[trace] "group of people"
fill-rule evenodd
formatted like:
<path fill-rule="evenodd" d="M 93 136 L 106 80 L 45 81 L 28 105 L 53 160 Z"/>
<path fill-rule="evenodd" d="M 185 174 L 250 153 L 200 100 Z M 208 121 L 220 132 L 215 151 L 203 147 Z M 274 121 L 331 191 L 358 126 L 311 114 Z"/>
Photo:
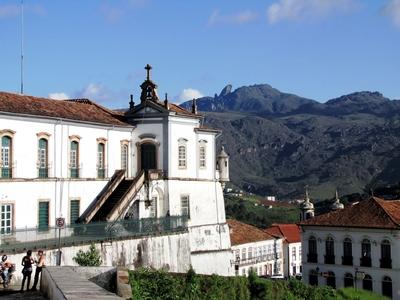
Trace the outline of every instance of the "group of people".
<path fill-rule="evenodd" d="M 26 290 L 36 291 L 40 273 L 42 272 L 42 268 L 45 267 L 45 255 L 43 250 L 39 250 L 36 258 L 32 258 L 32 251 L 28 250 L 26 254 L 22 259 L 21 265 L 23 266 L 22 272 L 23 276 L 21 288 L 20 290 L 23 291 L 24 289 L 25 283 L 27 281 Z M 1 271 L 7 269 L 9 273 L 9 277 L 8 280 L 10 280 L 13 272 L 15 271 L 15 265 L 9 261 L 7 255 L 3 255 L 0 264 Z M 30 288 L 30 284 L 33 268 L 32 268 L 35 263 L 36 267 L 34 278 L 34 282 L 32 288 Z M 2 277 L 3 281 L 7 280 L 4 276 L 2 271 Z"/>

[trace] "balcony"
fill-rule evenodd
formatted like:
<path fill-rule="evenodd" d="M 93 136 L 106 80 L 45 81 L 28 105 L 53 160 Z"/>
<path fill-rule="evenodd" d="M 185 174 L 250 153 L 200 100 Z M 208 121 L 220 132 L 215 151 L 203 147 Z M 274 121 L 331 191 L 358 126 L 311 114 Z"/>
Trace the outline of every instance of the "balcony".
<path fill-rule="evenodd" d="M 318 254 L 316 253 L 308 253 L 307 258 L 307 262 L 312 263 L 317 263 L 318 261 Z"/>
<path fill-rule="evenodd" d="M 335 264 L 335 256 L 333 255 L 325 255 L 324 258 L 324 263 L 327 264 Z"/>
<path fill-rule="evenodd" d="M 352 266 L 353 264 L 353 257 L 351 256 L 342 256 L 342 265 L 347 265 Z"/>
<path fill-rule="evenodd" d="M 380 261 L 380 267 L 382 268 L 386 268 L 391 269 L 392 267 L 392 262 L 391 258 L 381 258 Z"/>
<path fill-rule="evenodd" d="M 361 257 L 360 260 L 360 266 L 367 267 L 371 267 L 372 263 L 371 265 L 371 257 L 370 257 L 364 256 L 366 257 Z"/>

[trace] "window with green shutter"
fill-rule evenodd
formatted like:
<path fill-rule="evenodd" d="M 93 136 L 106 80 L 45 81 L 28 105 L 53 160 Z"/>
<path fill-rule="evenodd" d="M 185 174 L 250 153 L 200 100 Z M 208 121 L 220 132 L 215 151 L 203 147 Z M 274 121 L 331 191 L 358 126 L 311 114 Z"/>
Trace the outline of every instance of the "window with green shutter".
<path fill-rule="evenodd" d="M 3 136 L 1 140 L 1 177 L 4 178 L 11 178 L 12 176 L 12 170 L 11 166 L 12 158 L 12 154 L 11 149 L 12 141 L 11 137 L 5 136 Z"/>
<path fill-rule="evenodd" d="M 39 230 L 44 230 L 48 229 L 49 223 L 49 202 L 45 201 L 40 201 L 39 204 L 39 215 L 38 226 Z"/>
<path fill-rule="evenodd" d="M 74 224 L 77 219 L 79 218 L 80 212 L 80 200 L 71 200 L 70 203 L 70 223 L 73 224 Z"/>

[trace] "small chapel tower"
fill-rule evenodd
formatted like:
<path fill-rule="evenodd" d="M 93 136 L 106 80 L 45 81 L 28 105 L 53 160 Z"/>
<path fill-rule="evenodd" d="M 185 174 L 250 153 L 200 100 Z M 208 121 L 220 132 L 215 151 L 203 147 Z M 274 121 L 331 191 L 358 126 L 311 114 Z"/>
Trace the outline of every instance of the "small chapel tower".
<path fill-rule="evenodd" d="M 313 203 L 311 203 L 308 192 L 308 188 L 306 185 L 305 193 L 305 197 L 304 202 L 301 203 L 300 207 L 301 213 L 300 218 L 301 220 L 299 221 L 304 221 L 308 219 L 310 219 L 314 217 L 314 207 Z"/>
<path fill-rule="evenodd" d="M 331 206 L 331 210 L 334 211 L 342 209 L 344 209 L 344 205 L 340 202 L 340 199 L 338 195 L 338 191 L 336 189 L 335 196 L 335 200 L 332 204 Z"/>
<path fill-rule="evenodd" d="M 224 147 L 223 145 L 221 148 L 220 154 L 219 152 L 217 163 L 218 163 L 219 181 L 221 182 L 222 188 L 225 188 L 226 182 L 228 182 L 230 181 L 229 176 L 229 157 L 227 153 L 225 152 Z"/>

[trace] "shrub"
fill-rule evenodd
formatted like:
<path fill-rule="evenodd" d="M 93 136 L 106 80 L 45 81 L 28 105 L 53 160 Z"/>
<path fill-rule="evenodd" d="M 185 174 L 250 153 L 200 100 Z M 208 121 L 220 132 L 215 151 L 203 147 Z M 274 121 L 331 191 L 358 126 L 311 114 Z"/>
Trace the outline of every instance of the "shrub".
<path fill-rule="evenodd" d="M 94 244 L 92 243 L 88 251 L 84 252 L 80 249 L 74 258 L 73 256 L 73 260 L 81 266 L 99 266 L 102 264 L 102 260 L 99 251 L 96 249 Z"/>

